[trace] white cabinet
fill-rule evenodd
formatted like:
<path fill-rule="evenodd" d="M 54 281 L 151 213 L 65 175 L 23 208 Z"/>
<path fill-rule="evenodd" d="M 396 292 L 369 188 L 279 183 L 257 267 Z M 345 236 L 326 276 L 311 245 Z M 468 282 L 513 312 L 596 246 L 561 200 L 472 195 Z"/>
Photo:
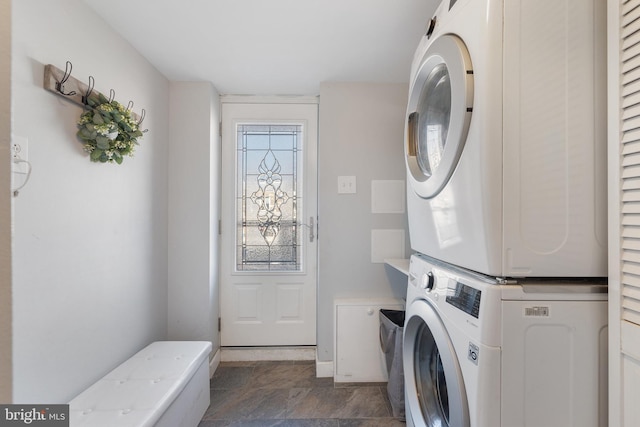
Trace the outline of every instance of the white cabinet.
<path fill-rule="evenodd" d="M 379 337 L 379 312 L 381 308 L 403 310 L 404 306 L 402 301 L 394 299 L 339 299 L 334 301 L 334 382 L 384 382 L 388 380 L 385 364 L 384 355 L 381 351 Z"/>

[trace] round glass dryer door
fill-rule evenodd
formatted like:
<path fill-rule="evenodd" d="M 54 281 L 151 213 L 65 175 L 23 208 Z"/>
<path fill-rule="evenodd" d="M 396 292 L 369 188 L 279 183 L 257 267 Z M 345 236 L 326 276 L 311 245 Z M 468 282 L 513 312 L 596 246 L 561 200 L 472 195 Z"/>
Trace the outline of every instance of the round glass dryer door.
<path fill-rule="evenodd" d="M 405 396 L 413 423 L 417 426 L 438 427 L 470 427 L 468 406 L 462 373 L 453 346 L 446 330 L 434 309 L 425 301 L 413 303 L 408 312 L 409 316 L 405 325 L 403 348 L 403 364 L 405 372 Z"/>
<path fill-rule="evenodd" d="M 415 192 L 423 198 L 433 198 L 444 188 L 454 171 L 466 142 L 473 105 L 473 72 L 470 57 L 462 40 L 452 35 L 445 35 L 436 39 L 427 49 L 412 81 L 407 111 L 407 121 L 405 129 L 405 154 L 410 183 Z"/>

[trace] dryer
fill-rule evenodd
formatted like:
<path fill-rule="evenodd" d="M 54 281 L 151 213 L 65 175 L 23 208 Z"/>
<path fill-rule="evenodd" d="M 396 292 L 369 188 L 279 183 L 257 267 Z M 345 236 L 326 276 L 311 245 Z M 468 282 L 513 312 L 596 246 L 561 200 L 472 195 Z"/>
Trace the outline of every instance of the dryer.
<path fill-rule="evenodd" d="M 406 317 L 403 340 L 406 418 L 408 426 L 425 427 L 508 427 L 531 426 L 558 427 L 597 427 L 607 424 L 607 288 L 605 283 L 594 281 L 526 281 L 519 283 L 502 284 L 493 279 L 454 267 L 421 255 L 413 255 L 410 262 Z"/>
<path fill-rule="evenodd" d="M 408 173 L 407 199 L 411 249 L 455 265 L 497 277 L 602 277 L 606 276 L 606 0 L 444 0 L 438 8 L 416 52 L 412 66 L 405 132 L 405 156 Z"/>

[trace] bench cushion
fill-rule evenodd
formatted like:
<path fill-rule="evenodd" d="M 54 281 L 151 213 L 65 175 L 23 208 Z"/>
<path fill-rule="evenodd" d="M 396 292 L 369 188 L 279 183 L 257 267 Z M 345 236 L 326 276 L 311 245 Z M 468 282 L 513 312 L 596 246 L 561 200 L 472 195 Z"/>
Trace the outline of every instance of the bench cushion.
<path fill-rule="evenodd" d="M 187 341 L 163 341 L 152 343 L 106 375 L 70 402 L 70 416 L 71 426 L 103 426 L 107 427 L 153 426 L 182 391 L 204 360 L 207 364 L 212 347 L 211 342 Z"/>

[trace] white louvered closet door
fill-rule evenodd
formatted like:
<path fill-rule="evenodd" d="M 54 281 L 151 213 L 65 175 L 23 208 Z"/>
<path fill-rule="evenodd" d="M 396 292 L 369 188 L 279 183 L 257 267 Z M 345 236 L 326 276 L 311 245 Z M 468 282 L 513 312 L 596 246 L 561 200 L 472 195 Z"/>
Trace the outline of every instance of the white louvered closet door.
<path fill-rule="evenodd" d="M 610 408 L 610 426 L 633 427 L 640 426 L 640 179 L 640 0 L 609 0 L 609 136 L 610 244 Z"/>

